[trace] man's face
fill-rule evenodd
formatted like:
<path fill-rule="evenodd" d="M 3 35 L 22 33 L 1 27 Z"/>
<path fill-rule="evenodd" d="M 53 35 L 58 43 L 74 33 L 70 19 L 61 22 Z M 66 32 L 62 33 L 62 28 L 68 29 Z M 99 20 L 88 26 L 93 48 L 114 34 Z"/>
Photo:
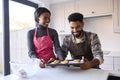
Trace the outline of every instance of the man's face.
<path fill-rule="evenodd" d="M 71 21 L 70 24 L 72 34 L 77 38 L 81 35 L 83 29 L 84 23 L 83 23 L 79 21 Z"/>

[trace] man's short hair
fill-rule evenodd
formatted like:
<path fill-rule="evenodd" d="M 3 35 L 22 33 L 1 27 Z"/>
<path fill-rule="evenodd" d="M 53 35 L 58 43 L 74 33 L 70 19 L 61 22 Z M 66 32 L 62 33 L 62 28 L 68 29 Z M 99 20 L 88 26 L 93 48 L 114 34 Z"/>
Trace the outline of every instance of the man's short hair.
<path fill-rule="evenodd" d="M 68 18 L 69 22 L 74 21 L 78 21 L 83 22 L 83 14 L 79 13 L 73 13 L 69 15 Z"/>

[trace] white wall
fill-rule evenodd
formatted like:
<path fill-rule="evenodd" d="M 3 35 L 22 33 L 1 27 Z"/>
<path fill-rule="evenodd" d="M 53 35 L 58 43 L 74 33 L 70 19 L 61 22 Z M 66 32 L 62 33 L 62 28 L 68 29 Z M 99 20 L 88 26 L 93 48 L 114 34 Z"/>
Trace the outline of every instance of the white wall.
<path fill-rule="evenodd" d="M 113 32 L 113 25 L 112 16 L 107 16 L 103 17 L 100 17 L 90 18 L 83 20 L 85 21 L 85 25 L 84 30 L 91 31 L 97 33 L 100 39 L 102 45 L 102 49 L 106 51 L 120 51 L 120 44 L 119 46 L 120 42 L 120 33 L 117 33 Z"/>
<path fill-rule="evenodd" d="M 73 0 L 28 0 L 34 2 L 40 5 L 39 6 L 39 7 L 43 6 L 41 7 L 46 7 L 46 8 L 50 9 L 50 4 L 55 4 L 56 3 L 69 1 L 75 1 Z"/>
<path fill-rule="evenodd" d="M 48 0 L 28 0 L 30 1 L 38 4 L 40 8 L 41 7 L 45 7 L 49 9 L 49 7 L 50 1 Z"/>
<path fill-rule="evenodd" d="M 50 4 L 54 4 L 57 3 L 70 1 L 75 1 L 73 0 L 47 0 L 45 1 L 49 1 Z"/>

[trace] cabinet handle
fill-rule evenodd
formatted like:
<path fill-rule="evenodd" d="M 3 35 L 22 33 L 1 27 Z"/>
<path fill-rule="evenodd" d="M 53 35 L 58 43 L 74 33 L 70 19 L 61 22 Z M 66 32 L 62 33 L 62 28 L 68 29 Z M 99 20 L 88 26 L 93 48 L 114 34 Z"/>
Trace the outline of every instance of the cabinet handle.
<path fill-rule="evenodd" d="M 92 11 L 92 15 L 93 14 L 96 12 Z"/>
<path fill-rule="evenodd" d="M 120 69 L 118 69 L 118 73 L 120 70 Z"/>
<path fill-rule="evenodd" d="M 59 31 L 62 32 L 66 32 L 63 30 Z"/>

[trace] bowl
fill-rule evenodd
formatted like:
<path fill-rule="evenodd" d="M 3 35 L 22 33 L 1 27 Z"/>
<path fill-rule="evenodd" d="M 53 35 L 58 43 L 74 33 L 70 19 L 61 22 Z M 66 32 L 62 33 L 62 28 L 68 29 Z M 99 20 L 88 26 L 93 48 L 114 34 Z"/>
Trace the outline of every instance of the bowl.
<path fill-rule="evenodd" d="M 12 73 L 17 75 L 18 76 L 22 78 L 27 78 L 31 77 L 35 75 L 39 69 L 39 67 L 38 62 L 34 61 L 26 62 L 28 63 L 17 61 L 10 61 L 10 66 Z"/>

